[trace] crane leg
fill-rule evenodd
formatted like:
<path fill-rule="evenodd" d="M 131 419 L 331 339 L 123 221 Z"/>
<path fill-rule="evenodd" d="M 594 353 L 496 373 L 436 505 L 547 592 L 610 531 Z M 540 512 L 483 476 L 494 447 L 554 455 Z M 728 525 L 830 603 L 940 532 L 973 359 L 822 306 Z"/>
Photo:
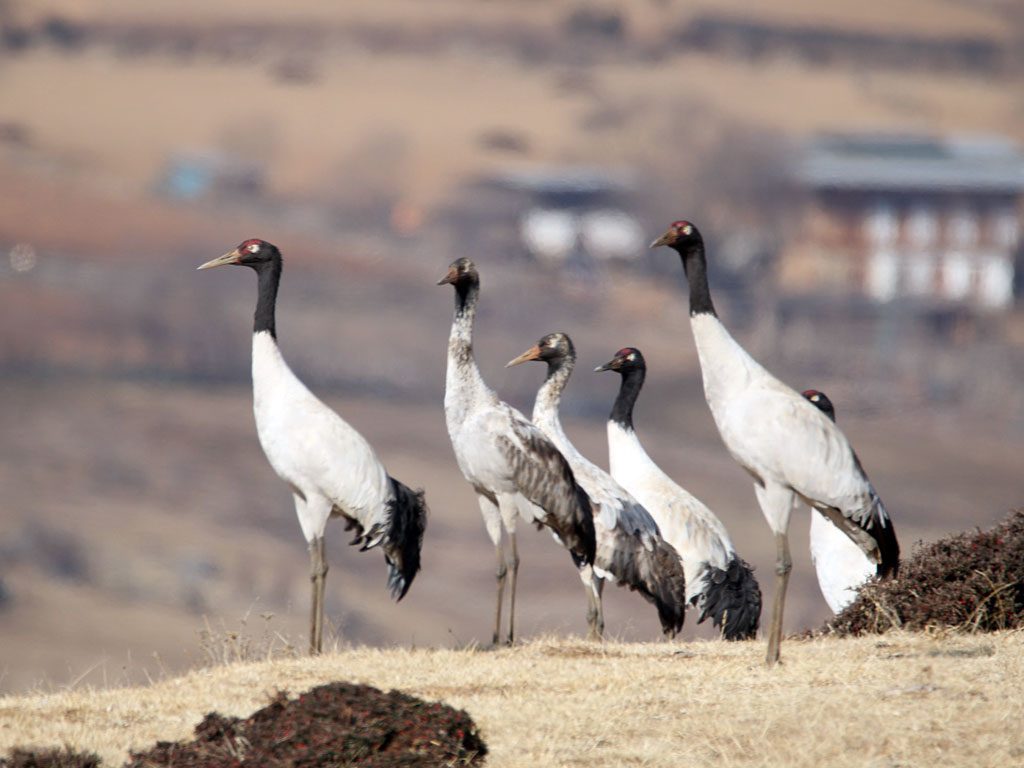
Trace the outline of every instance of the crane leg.
<path fill-rule="evenodd" d="M 508 630 L 506 644 L 512 647 L 514 640 L 515 606 L 516 598 L 517 575 L 520 562 L 517 547 L 516 533 L 512 531 L 509 536 L 511 547 L 511 558 L 508 564 L 511 576 L 510 589 L 510 598 Z"/>
<path fill-rule="evenodd" d="M 587 640 L 592 641 L 602 641 L 604 625 L 602 599 L 601 595 L 603 586 L 602 581 L 594 572 L 592 566 L 586 565 L 580 568 L 579 573 L 588 597 L 588 607 L 587 611 L 588 633 Z"/>
<path fill-rule="evenodd" d="M 779 662 L 779 654 L 782 636 L 782 629 L 785 597 L 792 564 L 789 549 L 787 533 L 775 533 L 777 551 L 776 574 L 776 587 L 772 610 L 771 623 L 766 659 L 767 665 L 772 666 Z"/>
<path fill-rule="evenodd" d="M 492 639 L 492 644 L 497 647 L 501 634 L 501 619 L 504 596 L 505 581 L 507 574 L 507 568 L 502 545 L 500 543 L 496 546 L 497 562 L 496 579 L 497 585 L 495 615 L 495 624 Z"/>
<path fill-rule="evenodd" d="M 321 654 L 322 648 L 324 589 L 326 576 L 328 569 L 325 557 L 324 538 L 321 536 L 314 539 L 309 546 L 311 567 L 310 576 L 312 587 L 310 642 L 310 655 Z"/>

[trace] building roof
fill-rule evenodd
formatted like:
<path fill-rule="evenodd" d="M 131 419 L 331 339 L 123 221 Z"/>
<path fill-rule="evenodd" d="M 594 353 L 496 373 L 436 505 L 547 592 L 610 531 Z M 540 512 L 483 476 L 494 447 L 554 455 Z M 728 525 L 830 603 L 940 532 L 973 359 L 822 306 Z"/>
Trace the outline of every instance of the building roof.
<path fill-rule="evenodd" d="M 797 170 L 798 180 L 813 188 L 870 191 L 910 191 L 953 192 L 957 191 L 1018 193 L 1024 190 L 1024 153 L 1010 140 L 999 137 L 953 137 L 944 139 L 915 135 L 852 134 L 820 137 L 808 145 Z"/>
<path fill-rule="evenodd" d="M 590 193 L 595 194 L 630 191 L 635 185 L 635 180 L 630 172 L 619 169 L 593 167 L 557 166 L 537 166 L 507 170 L 494 174 L 490 180 L 500 186 L 516 190 L 539 194 L 580 193 Z"/>

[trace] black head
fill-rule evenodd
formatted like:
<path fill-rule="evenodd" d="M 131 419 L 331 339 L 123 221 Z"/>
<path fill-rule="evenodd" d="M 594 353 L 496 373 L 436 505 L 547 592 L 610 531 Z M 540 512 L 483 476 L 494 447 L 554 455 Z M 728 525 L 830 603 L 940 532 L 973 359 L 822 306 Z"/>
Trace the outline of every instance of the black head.
<path fill-rule="evenodd" d="M 609 371 L 609 370 L 618 372 L 622 374 L 637 370 L 646 370 L 645 360 L 640 350 L 632 347 L 626 347 L 619 350 L 611 360 L 604 364 L 595 368 L 595 372 Z"/>
<path fill-rule="evenodd" d="M 244 241 L 231 251 L 217 258 L 200 265 L 197 269 L 202 270 L 227 265 L 236 265 L 247 266 L 251 268 L 258 269 L 264 265 L 281 261 L 281 254 L 277 247 L 270 243 L 260 239 L 253 238 Z"/>
<path fill-rule="evenodd" d="M 437 281 L 437 285 L 443 285 L 450 284 L 457 287 L 467 287 L 471 285 L 479 285 L 479 274 L 475 265 L 470 259 L 464 257 L 456 260 L 450 264 L 447 272 L 441 279 Z"/>
<path fill-rule="evenodd" d="M 572 342 L 568 335 L 562 332 L 555 332 L 544 336 L 532 347 L 521 355 L 507 363 L 506 368 L 528 361 L 536 360 L 556 365 L 565 360 L 575 360 L 575 350 Z"/>
<path fill-rule="evenodd" d="M 809 389 L 801 393 L 804 397 L 826 415 L 830 419 L 835 423 L 836 417 L 835 410 L 833 404 L 826 394 L 813 389 Z"/>
<path fill-rule="evenodd" d="M 691 245 L 702 243 L 702 237 L 696 226 L 686 220 L 677 220 L 671 224 L 666 232 L 660 237 L 651 243 L 651 248 L 662 246 L 669 246 L 681 252 Z"/>

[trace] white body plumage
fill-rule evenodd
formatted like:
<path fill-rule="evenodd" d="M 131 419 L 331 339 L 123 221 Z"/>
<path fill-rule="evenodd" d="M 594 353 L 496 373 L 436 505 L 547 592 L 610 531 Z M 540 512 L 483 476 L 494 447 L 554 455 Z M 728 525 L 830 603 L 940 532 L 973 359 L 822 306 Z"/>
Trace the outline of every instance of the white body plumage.
<path fill-rule="evenodd" d="M 293 490 L 298 518 L 307 543 L 323 536 L 327 521 L 333 512 L 355 520 L 366 532 L 375 531 L 375 540 L 366 543 L 370 546 L 378 544 L 387 522 L 387 506 L 394 496 L 388 473 L 372 447 L 364 437 L 309 391 L 290 369 L 270 332 L 262 331 L 254 334 L 252 363 L 254 412 L 260 443 L 273 469 Z"/>
<path fill-rule="evenodd" d="M 714 514 L 701 502 L 677 484 L 656 465 L 643 448 L 635 432 L 609 420 L 607 427 L 609 454 L 609 465 L 611 476 L 639 501 L 655 520 L 663 538 L 670 543 L 681 557 L 686 578 L 688 603 L 698 599 L 705 587 L 705 576 L 709 564 L 723 571 L 734 556 L 733 547 L 725 528 Z"/>
<path fill-rule="evenodd" d="M 656 521 L 664 539 L 669 542 L 681 558 L 685 573 L 687 603 L 697 606 L 699 623 L 710 617 L 725 639 L 740 640 L 754 637 L 759 626 L 761 607 L 760 588 L 750 566 L 737 555 L 724 525 L 705 505 L 671 479 L 649 456 L 640 441 L 633 424 L 633 410 L 646 378 L 647 368 L 643 355 L 638 349 L 627 347 L 618 351 L 613 359 L 594 370 L 617 372 L 621 378 L 619 390 L 610 413 L 607 425 L 610 470 L 613 477 L 637 499 Z"/>
<path fill-rule="evenodd" d="M 810 550 L 820 589 L 831 610 L 838 614 L 856 598 L 859 587 L 876 574 L 876 566 L 852 540 L 821 513 L 811 509 L 810 534 Z"/>
<path fill-rule="evenodd" d="M 844 435 L 827 417 L 795 391 L 771 375 L 736 342 L 715 315 L 698 313 L 690 318 L 699 357 L 706 399 L 724 443 L 735 460 L 755 478 L 761 507 L 773 532 L 786 532 L 795 494 L 817 509 L 832 509 L 831 520 L 837 512 L 848 520 L 843 529 L 878 561 L 878 547 L 873 537 L 859 525 L 876 516 L 883 527 L 888 524 L 888 516 Z"/>

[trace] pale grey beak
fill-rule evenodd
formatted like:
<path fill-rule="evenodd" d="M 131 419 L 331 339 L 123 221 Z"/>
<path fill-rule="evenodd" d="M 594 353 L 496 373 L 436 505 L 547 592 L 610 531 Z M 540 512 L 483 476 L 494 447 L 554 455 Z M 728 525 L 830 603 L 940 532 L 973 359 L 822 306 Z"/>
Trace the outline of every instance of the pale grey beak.
<path fill-rule="evenodd" d="M 675 239 L 675 233 L 671 230 L 670 230 L 652 242 L 649 247 L 653 249 L 654 248 L 666 245 L 670 245 Z"/>
<path fill-rule="evenodd" d="M 230 252 L 204 263 L 197 267 L 197 270 L 203 270 L 226 265 L 238 264 L 241 257 L 241 255 L 236 248 Z"/>

